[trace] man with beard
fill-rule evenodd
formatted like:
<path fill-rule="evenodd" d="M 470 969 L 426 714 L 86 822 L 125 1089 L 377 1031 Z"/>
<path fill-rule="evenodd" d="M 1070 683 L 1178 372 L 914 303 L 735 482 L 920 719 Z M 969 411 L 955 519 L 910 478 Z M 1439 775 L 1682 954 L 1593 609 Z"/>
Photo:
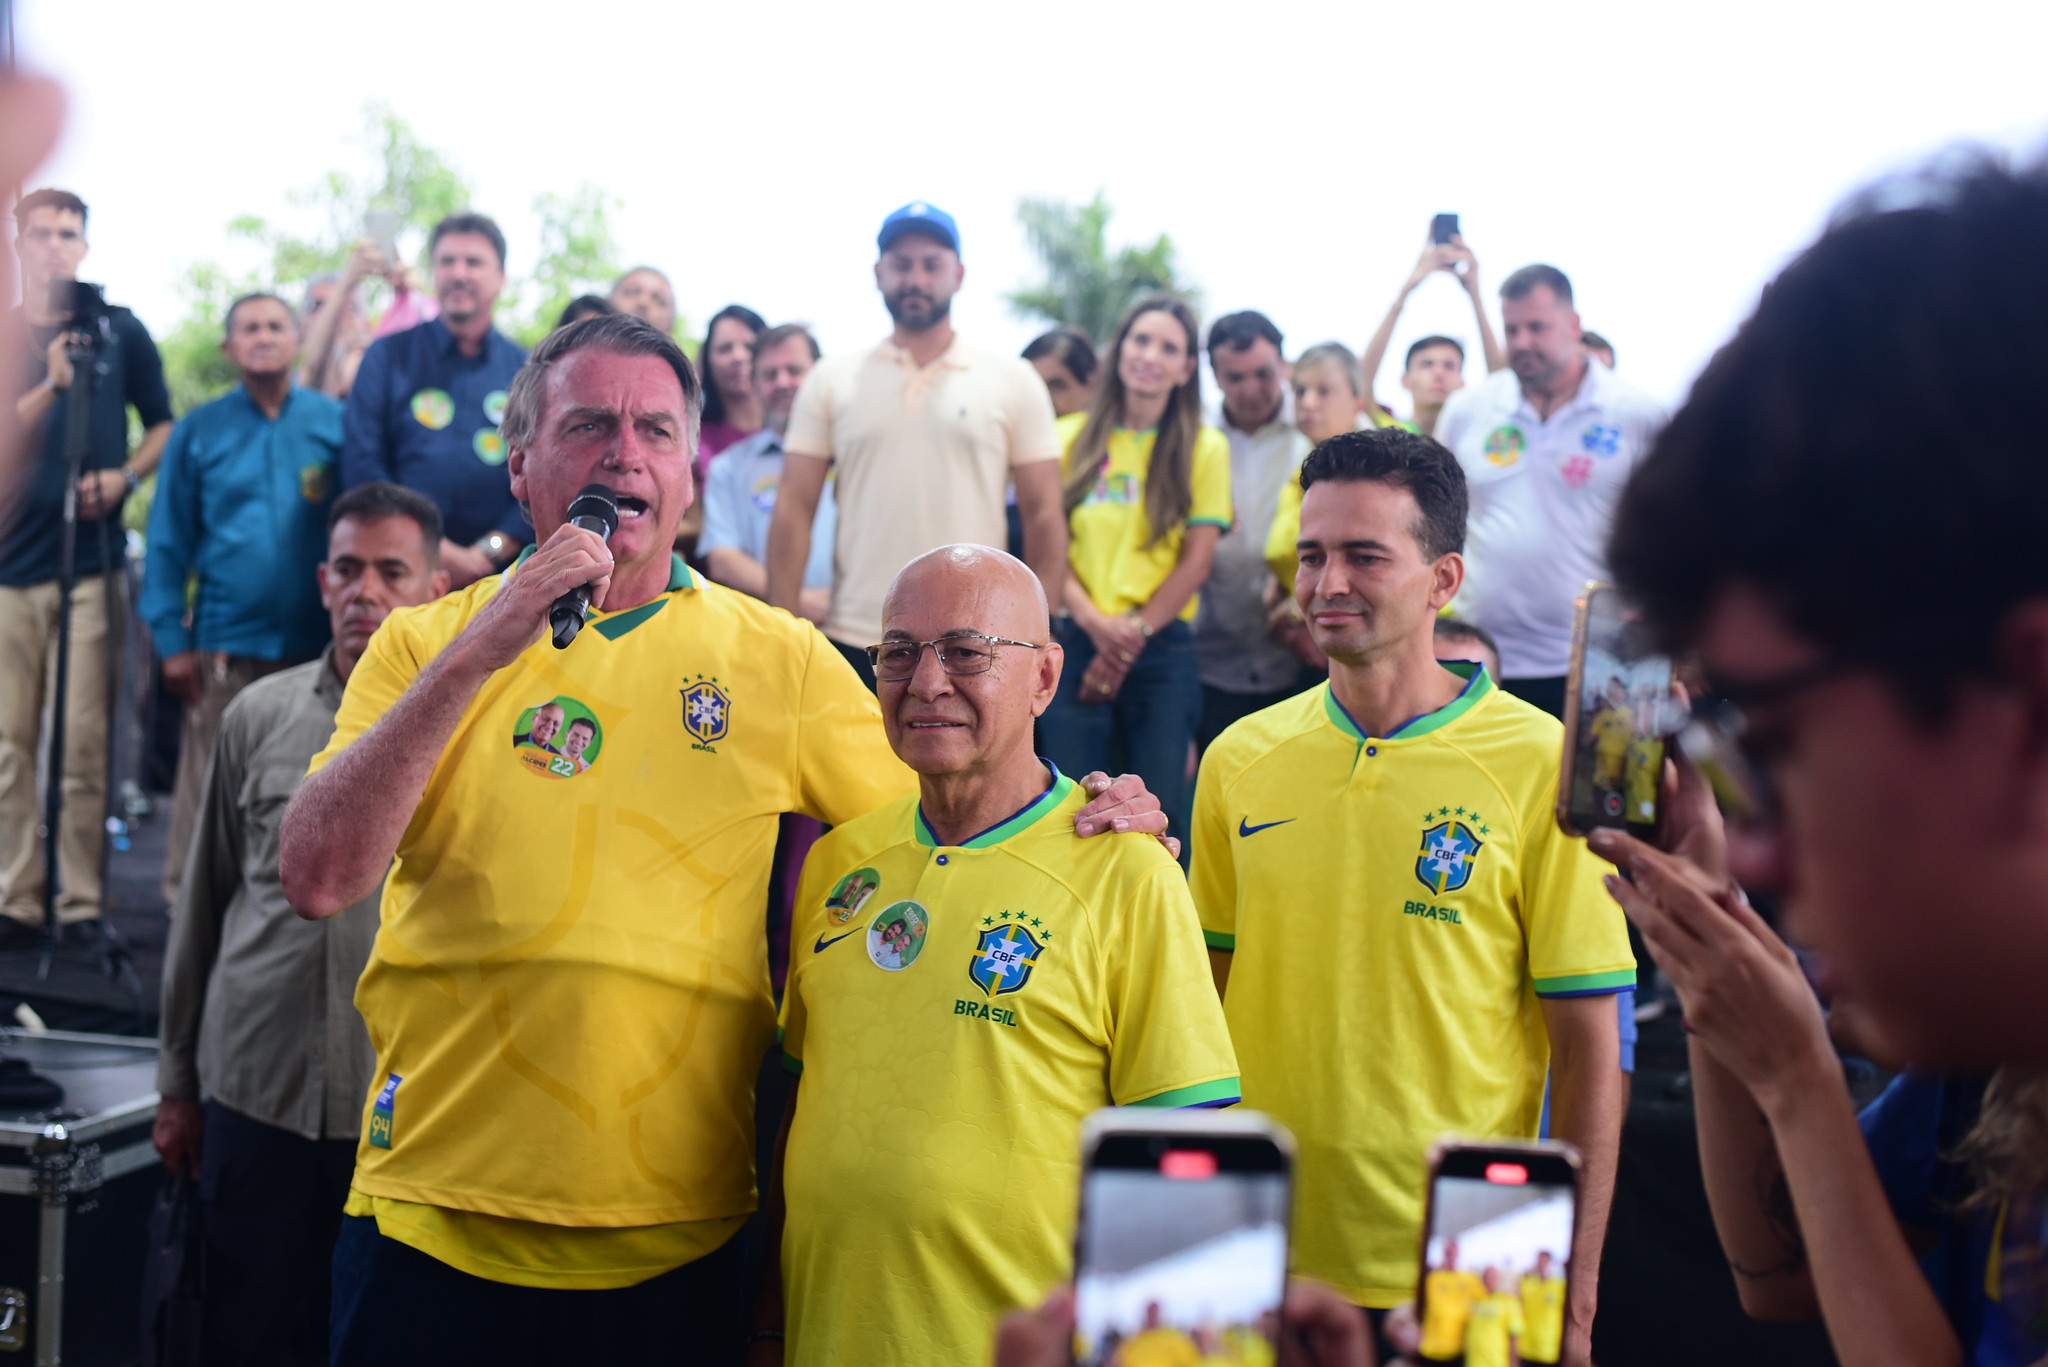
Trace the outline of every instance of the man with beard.
<path fill-rule="evenodd" d="M 813 523 L 828 471 L 835 473 L 838 517 L 831 605 L 822 629 L 871 686 L 874 678 L 864 648 L 881 636 L 882 603 L 890 582 L 909 560 L 942 545 L 968 542 L 1000 548 L 1007 544 L 1005 487 L 1013 483 L 1023 527 L 1023 557 L 1038 575 L 1050 600 L 1058 603 L 1066 572 L 1067 536 L 1053 408 L 1043 383 L 1027 361 L 974 348 L 955 336 L 949 306 L 964 277 L 957 227 L 950 214 L 917 200 L 887 216 L 879 232 L 875 280 L 895 324 L 891 337 L 864 351 L 828 358 L 816 367 L 797 397 L 784 442 L 785 462 L 768 543 L 767 600 L 798 613 Z"/>
<path fill-rule="evenodd" d="M 457 588 L 506 568 L 530 538 L 505 473 L 506 448 L 499 429 L 512 379 L 524 362 L 525 352 L 492 326 L 493 307 L 505 283 L 503 233 L 491 218 L 466 211 L 442 219 L 433 230 L 430 250 L 439 317 L 375 342 L 363 356 L 347 405 L 340 474 L 344 489 L 378 478 L 416 489 L 435 501 L 446 525 L 439 562 Z"/>
<path fill-rule="evenodd" d="M 1607 578 L 1603 548 L 1622 487 L 1667 415 L 1655 400 L 1586 358 L 1568 277 L 1550 265 L 1530 265 L 1511 275 L 1500 288 L 1509 368 L 1450 395 L 1434 428 L 1435 437 L 1458 456 L 1470 488 L 1470 573 L 1457 606 L 1459 615 L 1491 632 L 1500 649 L 1503 687 L 1555 716 L 1562 713 L 1575 600 L 1586 583 Z"/>

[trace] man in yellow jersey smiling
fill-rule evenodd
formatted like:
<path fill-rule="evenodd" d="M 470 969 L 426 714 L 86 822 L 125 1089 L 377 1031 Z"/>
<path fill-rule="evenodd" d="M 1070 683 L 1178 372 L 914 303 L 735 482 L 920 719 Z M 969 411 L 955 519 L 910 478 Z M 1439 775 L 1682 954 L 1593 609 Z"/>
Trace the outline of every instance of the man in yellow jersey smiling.
<path fill-rule="evenodd" d="M 669 549 L 693 493 L 689 465 L 699 413 L 699 382 L 674 342 L 625 315 L 592 319 L 551 335 L 514 382 L 503 423 L 512 488 L 533 519 L 539 547 L 505 575 L 387 620 L 351 676 L 331 740 L 284 817 L 281 871 L 287 896 L 302 915 L 328 916 L 384 884 L 379 936 L 356 996 L 379 1056 L 335 1267 L 334 1362 L 433 1361 L 440 1364 L 636 1361 L 672 1347 L 715 1359 L 739 1334 L 736 1230 L 753 1204 L 751 1085 L 774 1026 L 761 913 L 779 813 L 795 810 L 840 823 L 912 790 L 912 776 L 888 751 L 873 701 L 849 667 L 810 626 L 743 595 L 699 582 Z M 592 724 L 578 763 L 527 765 L 540 703 Z M 574 494 L 595 479 L 616 493 L 621 519 L 609 543 L 564 520 Z M 567 650 L 545 641 L 549 605 L 587 583 L 596 611 Z M 1153 830 L 1158 817 L 1118 817 Z"/>
<path fill-rule="evenodd" d="M 1553 1134 L 1579 1145 L 1585 1161 L 1574 1285 L 1566 1332 L 1566 1361 L 1585 1363 L 1622 1111 L 1614 994 L 1635 982 L 1623 920 L 1601 904 L 1601 863 L 1551 819 L 1562 743 L 1559 723 L 1502 691 L 1480 667 L 1433 658 L 1433 619 L 1463 581 L 1464 477 L 1451 453 L 1420 434 L 1384 429 L 1333 436 L 1305 462 L 1296 598 L 1332 668 L 1328 684 L 1236 723 L 1205 753 L 1194 814 L 1192 880 L 1242 1070 L 1245 1101 L 1283 1120 L 1299 1141 L 1296 1268 L 1376 1311 L 1409 1299 L 1424 1203 L 1426 1147 L 1442 1134 L 1534 1137 L 1550 1075 Z"/>
<path fill-rule="evenodd" d="M 1062 665 L 1039 582 L 1024 563 L 993 549 L 953 545 L 924 554 L 901 571 L 884 600 L 884 641 L 872 651 L 890 746 L 919 776 L 920 791 L 833 831 L 810 852 L 799 892 L 783 1018 L 785 1056 L 800 1073 L 782 1167 L 787 1218 L 781 1255 L 789 1362 L 807 1364 L 986 1362 L 998 1316 L 1069 1275 L 1081 1120 L 1102 1105 L 1213 1106 L 1237 1101 L 1237 1071 L 1185 879 L 1155 841 L 1075 841 L 1065 829 L 1081 798 L 1072 781 L 1033 754 L 1033 722 L 1054 696 Z M 878 880 L 866 912 L 850 920 L 829 906 L 832 890 L 857 869 Z M 766 1295 L 758 1313 L 761 1333 L 776 1333 L 777 1297 Z"/>

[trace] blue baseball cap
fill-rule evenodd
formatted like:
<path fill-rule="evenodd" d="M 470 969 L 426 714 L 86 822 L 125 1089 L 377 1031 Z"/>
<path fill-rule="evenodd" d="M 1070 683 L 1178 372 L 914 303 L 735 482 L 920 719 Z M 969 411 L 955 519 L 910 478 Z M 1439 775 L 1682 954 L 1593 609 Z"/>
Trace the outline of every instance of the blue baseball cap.
<path fill-rule="evenodd" d="M 878 235 L 878 250 L 886 251 L 901 237 L 914 233 L 930 236 L 958 254 L 960 245 L 958 231 L 954 220 L 948 213 L 920 199 L 897 209 L 886 217 Z"/>

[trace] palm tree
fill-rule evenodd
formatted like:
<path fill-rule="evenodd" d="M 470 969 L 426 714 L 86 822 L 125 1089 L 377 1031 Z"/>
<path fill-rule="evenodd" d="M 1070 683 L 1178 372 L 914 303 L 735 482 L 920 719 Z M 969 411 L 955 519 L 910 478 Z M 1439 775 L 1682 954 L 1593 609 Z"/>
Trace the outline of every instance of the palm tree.
<path fill-rule="evenodd" d="M 1100 345 L 1108 342 L 1129 306 L 1148 293 L 1167 292 L 1196 302 L 1194 290 L 1176 278 L 1175 249 L 1169 235 L 1161 234 L 1148 248 L 1126 247 L 1111 255 L 1104 237 L 1113 210 L 1100 190 L 1090 203 L 1077 207 L 1055 200 L 1027 199 L 1019 202 L 1018 217 L 1032 246 L 1044 264 L 1046 279 L 1041 285 L 1005 295 L 1018 317 L 1045 319 L 1056 325 L 1077 328 Z"/>

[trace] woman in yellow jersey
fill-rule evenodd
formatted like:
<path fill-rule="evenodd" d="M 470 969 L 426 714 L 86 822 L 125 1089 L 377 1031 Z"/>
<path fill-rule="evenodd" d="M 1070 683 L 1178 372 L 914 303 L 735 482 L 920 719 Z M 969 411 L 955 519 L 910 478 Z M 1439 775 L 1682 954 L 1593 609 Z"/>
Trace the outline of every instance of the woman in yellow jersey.
<path fill-rule="evenodd" d="M 1218 539 L 1231 520 L 1229 449 L 1221 432 L 1202 425 L 1196 319 L 1185 302 L 1156 295 L 1139 302 L 1125 318 L 1099 369 L 1095 396 L 1088 410 L 1060 420 L 1070 538 L 1069 565 L 1057 635 L 1067 654 L 1057 694 L 1040 722 L 1041 745 L 1062 771 L 1086 772 L 1113 759 L 1143 778 L 1171 818 L 1184 825 L 1188 802 L 1187 763 L 1203 701 L 1190 624 Z"/>

